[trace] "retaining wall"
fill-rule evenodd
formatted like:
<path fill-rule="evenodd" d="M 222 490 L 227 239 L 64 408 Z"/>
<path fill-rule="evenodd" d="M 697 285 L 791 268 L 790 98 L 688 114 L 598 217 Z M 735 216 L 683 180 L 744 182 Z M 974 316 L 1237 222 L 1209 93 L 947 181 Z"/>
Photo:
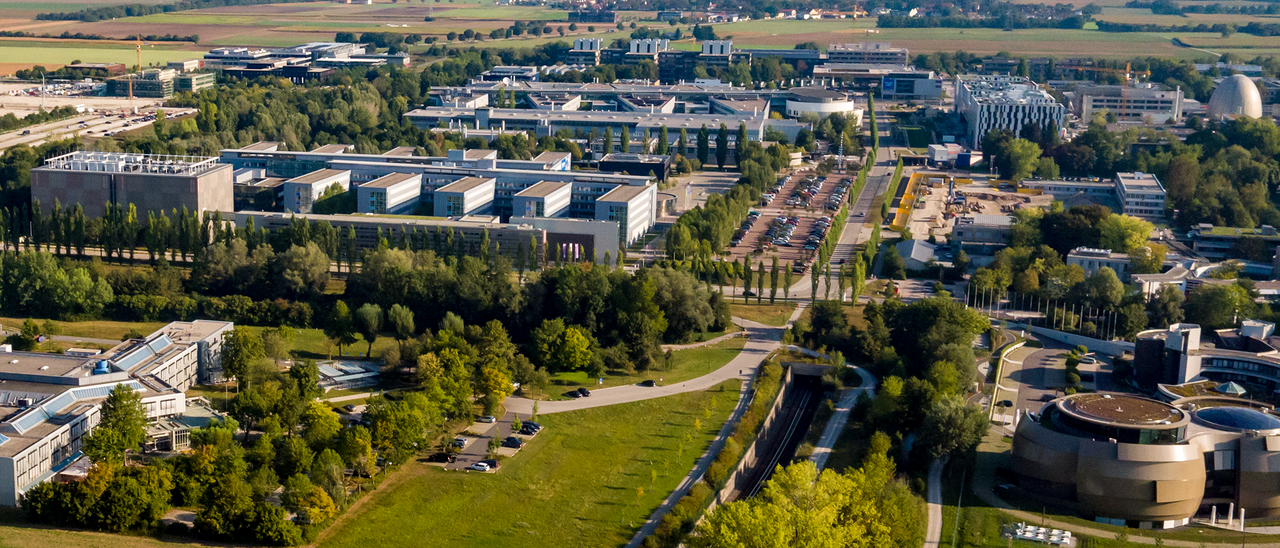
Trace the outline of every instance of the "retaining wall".
<path fill-rule="evenodd" d="M 775 419 L 785 397 L 792 388 L 794 375 L 791 368 L 787 368 L 782 378 L 779 391 L 754 440 L 744 451 L 743 456 L 736 467 L 727 480 L 725 487 L 720 490 L 707 509 L 706 514 L 719 505 L 731 500 L 731 497 L 739 491 L 739 483 L 745 479 L 747 472 L 757 465 L 759 460 L 756 454 L 756 448 L 761 438 L 766 440 L 775 424 Z"/>

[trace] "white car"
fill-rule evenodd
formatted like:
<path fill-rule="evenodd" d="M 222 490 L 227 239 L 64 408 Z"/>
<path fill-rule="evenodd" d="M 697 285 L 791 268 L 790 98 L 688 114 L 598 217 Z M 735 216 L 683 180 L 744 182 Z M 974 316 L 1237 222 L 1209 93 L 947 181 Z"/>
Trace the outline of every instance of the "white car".
<path fill-rule="evenodd" d="M 493 416 L 489 415 L 478 417 L 477 422 L 484 423 L 495 423 L 497 419 Z"/>
<path fill-rule="evenodd" d="M 490 471 L 490 466 L 487 464 L 482 462 L 478 462 L 473 464 L 468 469 L 476 471 L 486 472 Z"/>

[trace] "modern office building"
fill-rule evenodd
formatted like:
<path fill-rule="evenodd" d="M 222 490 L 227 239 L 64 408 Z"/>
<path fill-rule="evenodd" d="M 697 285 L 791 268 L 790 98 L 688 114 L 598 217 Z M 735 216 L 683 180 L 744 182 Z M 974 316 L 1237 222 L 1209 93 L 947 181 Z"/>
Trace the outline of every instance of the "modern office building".
<path fill-rule="evenodd" d="M 174 92 L 197 92 L 204 89 L 212 88 L 216 83 L 216 74 L 209 72 L 203 73 L 192 73 L 179 75 L 174 80 L 175 85 Z"/>
<path fill-rule="evenodd" d="M 219 163 L 217 157 L 176 156 L 126 153 L 85 152 L 81 151 L 50 158 L 41 166 L 31 170 L 31 196 L 48 213 L 57 200 L 64 207 L 82 206 L 88 218 L 101 217 L 105 212 L 105 204 L 110 203 L 126 208 L 131 204 L 136 206 L 140 218 L 145 219 L 148 214 L 186 209 L 193 212 L 212 211 L 230 211 L 233 205 L 232 167 Z"/>
<path fill-rule="evenodd" d="M 544 217 L 511 217 L 510 224 L 542 230 L 545 234 L 545 249 L 550 249 L 552 257 L 559 257 L 562 261 L 587 260 L 594 256 L 597 263 L 603 264 L 607 256 L 611 267 L 619 263 L 619 223 L 614 221 Z"/>
<path fill-rule="evenodd" d="M 561 129 L 589 131 L 594 128 L 600 133 L 612 128 L 616 136 L 625 127 L 634 138 L 643 135 L 656 137 L 655 133 L 665 126 L 669 133 L 669 142 L 674 142 L 681 128 L 688 133 L 694 135 L 704 124 L 709 128 L 718 128 L 722 123 L 731 129 L 745 123 L 751 140 L 762 140 L 766 129 L 770 127 L 785 134 L 791 140 L 809 125 L 792 120 L 771 120 L 765 112 L 755 116 L 743 115 L 697 114 L 635 112 L 549 111 L 518 109 L 466 109 L 447 107 L 427 107 L 408 112 L 404 116 L 419 128 L 450 127 L 457 125 L 479 129 L 493 129 L 530 131 L 539 136 L 553 135 Z M 852 108 L 852 101 L 831 99 L 831 104 L 822 103 L 820 97 L 813 97 L 813 103 L 799 98 L 797 104 L 803 103 L 804 108 Z"/>
<path fill-rule="evenodd" d="M 516 82 L 518 81 L 535 82 L 539 80 L 540 72 L 537 67 L 523 66 L 496 66 L 491 69 L 480 74 L 476 78 L 482 81 Z"/>
<path fill-rule="evenodd" d="M 1114 115 L 1119 121 L 1136 121 L 1157 124 L 1163 124 L 1169 120 L 1179 121 L 1183 114 L 1183 93 L 1180 88 L 1173 90 L 1163 90 L 1158 84 L 1144 83 L 1135 86 L 1119 85 L 1093 86 L 1077 87 L 1072 105 L 1073 113 L 1082 120 L 1088 121 L 1097 113 L 1108 113 Z"/>
<path fill-rule="evenodd" d="M 421 174 L 403 173 L 391 173 L 357 187 L 357 211 L 361 213 L 384 214 L 395 214 L 412 213 L 419 203 L 422 187 L 422 178 Z"/>
<path fill-rule="evenodd" d="M 513 216 L 530 218 L 549 217 L 559 217 L 567 215 L 571 201 L 572 193 L 572 185 L 568 183 L 549 181 L 542 181 L 514 194 L 512 199 L 513 203 Z"/>
<path fill-rule="evenodd" d="M 1179 398 L 1168 403 L 1129 394 L 1089 393 L 1063 397 L 1044 405 L 1040 412 L 1020 417 L 1013 441 L 1011 465 L 1018 492 L 1066 508 L 1101 523 L 1147 529 L 1164 529 L 1186 525 L 1196 514 L 1226 522 L 1228 512 L 1238 509 L 1231 518 L 1262 517 L 1280 514 L 1280 420 L 1270 406 L 1220 393 Z"/>
<path fill-rule="evenodd" d="M 1222 383 L 1233 382 L 1240 384 L 1251 392 L 1271 396 L 1280 385 L 1280 339 L 1275 336 L 1275 325 L 1269 322 L 1245 319 L 1239 328 L 1218 330 L 1203 335 L 1200 325 L 1185 323 L 1139 333 L 1136 342 L 1133 365 L 1139 386 L 1154 389 L 1157 385 L 1178 384 L 1204 379 Z"/>
<path fill-rule="evenodd" d="M 1014 217 L 1006 215 L 978 214 L 968 214 L 956 218 L 952 233 L 951 240 L 957 248 L 971 254 L 986 255 L 993 255 L 997 251 L 1007 246 Z"/>
<path fill-rule="evenodd" d="M 617 15 L 615 11 L 609 10 L 592 10 L 588 11 L 584 10 L 582 11 L 570 11 L 568 14 L 568 21 L 578 23 L 607 23 L 611 24 L 617 22 Z"/>
<path fill-rule="evenodd" d="M 657 184 L 642 187 L 634 186 L 620 186 L 599 197 L 595 201 L 596 212 L 595 219 L 613 221 L 619 223 L 619 238 L 623 245 L 629 245 L 644 235 L 656 220 L 657 202 Z"/>
<path fill-rule="evenodd" d="M 1193 250 L 1209 259 L 1216 260 L 1231 258 L 1244 258 L 1240 251 L 1247 247 L 1261 246 L 1271 250 L 1280 244 L 1280 232 L 1270 225 L 1266 225 L 1256 228 L 1217 227 L 1207 223 L 1201 223 L 1192 228 L 1189 234 Z M 1260 244 L 1248 241 L 1257 240 Z"/>
<path fill-rule="evenodd" d="M 351 183 L 351 174 L 350 170 L 321 169 L 286 180 L 282 185 L 283 205 L 286 212 L 303 213 L 310 213 L 314 204 L 318 200 L 332 187 L 336 185 L 344 192 L 350 189 Z"/>
<path fill-rule="evenodd" d="M 1067 256 L 1067 264 L 1081 267 L 1087 275 L 1093 275 L 1104 267 L 1111 268 L 1122 282 L 1129 280 L 1130 258 L 1127 254 L 1115 252 L 1109 249 L 1102 249 L 1083 247 L 1079 247 L 1070 251 Z"/>
<path fill-rule="evenodd" d="M 629 153 L 614 153 L 603 156 L 600 160 L 598 168 L 602 171 L 616 172 L 637 175 L 646 175 L 654 177 L 660 181 L 665 181 L 670 174 L 671 166 L 671 156 L 663 155 L 633 154 Z"/>
<path fill-rule="evenodd" d="M 1139 172 L 1121 172 L 1116 174 L 1115 181 L 1116 192 L 1123 214 L 1141 218 L 1156 222 L 1162 222 L 1165 217 L 1165 210 L 1166 192 L 1161 183 L 1154 174 Z"/>
<path fill-rule="evenodd" d="M 863 42 L 852 44 L 830 44 L 827 54 L 828 63 L 863 64 L 889 64 L 903 66 L 909 63 L 909 53 L 907 48 L 896 48 L 885 42 Z"/>
<path fill-rule="evenodd" d="M 592 66 L 596 66 L 600 64 L 600 59 L 603 40 L 600 38 L 575 38 L 573 48 L 565 53 L 564 61 L 566 64 Z"/>
<path fill-rule="evenodd" d="M 296 214 L 273 212 L 236 212 L 236 226 L 244 226 L 251 218 L 255 226 L 271 231 L 286 229 L 297 219 L 313 222 L 326 221 L 344 233 L 349 226 L 356 233 L 356 246 L 364 250 L 377 247 L 381 237 L 393 242 L 406 241 L 409 248 L 416 250 L 434 250 L 442 254 L 455 254 L 459 245 L 467 245 L 466 253 L 474 255 L 485 234 L 488 234 L 491 244 L 498 246 L 501 253 L 513 259 L 517 257 L 520 247 L 529 250 L 531 239 L 538 245 L 540 253 L 546 237 L 545 231 L 530 226 L 499 222 L 495 217 L 480 215 L 449 219 L 413 216 L 397 216 Z M 454 248 L 447 248 L 451 233 Z"/>
<path fill-rule="evenodd" d="M 50 480 L 82 456 L 80 451 L 83 438 L 100 422 L 100 403 L 120 384 L 140 393 L 149 420 L 183 415 L 186 405 L 185 390 L 198 382 L 213 382 L 221 379 L 221 349 L 223 340 L 232 327 L 231 323 L 199 320 L 192 322 L 175 322 L 144 338 L 127 340 L 102 354 L 93 357 L 11 351 L 6 344 L 0 349 L 5 365 L 0 370 L 0 505 L 16 506 L 23 493 L 41 482 Z"/>
<path fill-rule="evenodd" d="M 1067 198 L 1082 194 L 1098 200 L 1115 199 L 1116 189 L 1114 181 L 1072 180 L 1025 179 L 1018 184 L 1021 188 L 1037 190 L 1060 199 Z"/>
<path fill-rule="evenodd" d="M 1034 123 L 1042 128 L 1047 127 L 1062 128 L 1065 120 L 1066 108 L 1048 92 L 1038 87 L 1028 79 L 1019 77 L 968 75 L 958 77 L 956 102 L 957 110 L 968 124 L 970 148 L 980 148 L 983 137 L 990 131 L 996 129 L 1009 129 L 1015 136 L 1020 134 L 1024 126 Z"/>
<path fill-rule="evenodd" d="M 478 177 L 465 177 L 454 182 L 438 188 L 434 192 L 434 215 L 453 218 L 471 215 L 479 215 L 492 214 L 496 182 L 494 178 Z"/>
<path fill-rule="evenodd" d="M 881 97 L 888 99 L 919 101 L 934 101 L 942 99 L 942 80 L 933 71 L 923 70 L 897 70 L 882 75 L 879 87 Z"/>

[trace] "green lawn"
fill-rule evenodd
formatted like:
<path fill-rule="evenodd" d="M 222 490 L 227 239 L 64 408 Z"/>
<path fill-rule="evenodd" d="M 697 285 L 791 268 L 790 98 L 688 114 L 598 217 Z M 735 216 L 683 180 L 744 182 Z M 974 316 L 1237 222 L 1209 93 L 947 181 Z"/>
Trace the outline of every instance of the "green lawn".
<path fill-rule="evenodd" d="M 133 328 L 145 334 L 149 334 L 164 326 L 167 322 L 122 322 L 101 320 L 97 321 L 67 322 L 51 321 L 51 323 L 60 327 L 61 331 L 60 335 L 71 337 L 80 337 L 119 340 Z M 0 324 L 6 329 L 19 329 L 26 318 L 5 318 L 0 318 Z M 45 320 L 36 319 L 37 324 L 43 325 Z"/>
<path fill-rule="evenodd" d="M 797 306 L 793 303 L 765 304 L 758 305 L 730 304 L 730 311 L 733 316 L 756 322 L 774 326 L 784 326 Z"/>
<path fill-rule="evenodd" d="M 136 63 L 136 54 L 133 47 L 110 44 L 92 45 L 79 42 L 70 47 L 64 47 L 56 42 L 30 42 L 0 41 L 0 58 L 12 62 L 27 62 L 37 64 L 68 64 L 75 60 L 86 62 L 115 62 L 131 64 Z M 143 48 L 143 64 L 182 60 L 200 56 L 200 52 L 153 48 Z"/>
<path fill-rule="evenodd" d="M 735 337 L 716 344 L 700 348 L 674 351 L 672 368 L 666 369 L 659 369 L 631 374 L 619 372 L 606 374 L 603 384 L 599 384 L 596 379 L 589 379 L 584 372 L 563 372 L 552 375 L 552 383 L 548 391 L 553 399 L 561 399 L 561 394 L 583 387 L 592 389 L 633 384 L 649 379 L 660 380 L 662 384 L 676 383 L 707 374 L 723 366 L 739 354 L 746 342 L 745 337 Z"/>
<path fill-rule="evenodd" d="M 415 475 L 394 487 L 374 494 L 358 512 L 336 526 L 317 544 L 323 548 L 410 547 L 611 547 L 624 545 L 685 475 L 709 443 L 736 402 L 739 381 L 731 381 L 705 392 L 691 393 L 609 407 L 540 416 L 538 420 L 547 428 L 495 474 L 452 472 L 416 463 L 402 473 Z M 700 409 L 711 409 L 710 419 Z M 697 420 L 702 429 L 692 428 Z"/>

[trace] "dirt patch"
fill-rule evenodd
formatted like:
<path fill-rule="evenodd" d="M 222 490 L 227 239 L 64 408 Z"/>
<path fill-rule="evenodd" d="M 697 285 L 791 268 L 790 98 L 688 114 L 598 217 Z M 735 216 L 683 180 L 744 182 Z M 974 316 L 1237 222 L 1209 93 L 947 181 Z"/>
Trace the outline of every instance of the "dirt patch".
<path fill-rule="evenodd" d="M 0 76 L 12 76 L 19 70 L 27 70 L 37 65 L 37 63 L 0 63 Z M 56 64 L 40 64 L 49 70 L 55 70 L 62 67 L 64 65 Z"/>

